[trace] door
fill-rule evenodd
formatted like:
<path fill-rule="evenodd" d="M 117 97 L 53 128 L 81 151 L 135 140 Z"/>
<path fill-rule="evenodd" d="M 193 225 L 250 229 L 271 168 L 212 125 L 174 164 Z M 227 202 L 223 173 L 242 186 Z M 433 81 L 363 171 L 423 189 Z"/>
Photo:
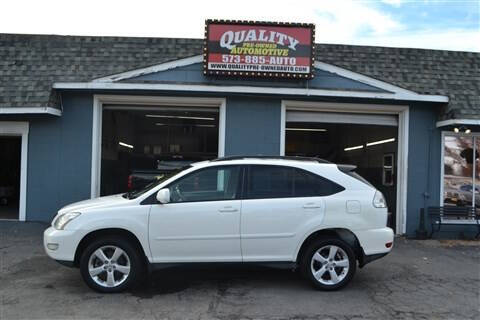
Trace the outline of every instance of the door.
<path fill-rule="evenodd" d="M 240 236 L 240 204 L 239 195 L 241 179 L 241 168 L 237 166 L 218 166 L 200 169 L 180 178 L 169 185 L 171 201 L 167 204 L 153 204 L 150 213 L 149 233 L 150 245 L 154 262 L 204 262 L 227 261 L 241 261 Z"/>
<path fill-rule="evenodd" d="M 339 192 L 343 188 L 323 178 L 305 170 L 284 166 L 253 165 L 248 167 L 246 177 L 245 198 L 242 202 L 241 233 L 242 254 L 244 261 L 292 261 L 294 253 L 299 242 L 310 227 L 321 224 L 325 213 L 324 195 Z"/>

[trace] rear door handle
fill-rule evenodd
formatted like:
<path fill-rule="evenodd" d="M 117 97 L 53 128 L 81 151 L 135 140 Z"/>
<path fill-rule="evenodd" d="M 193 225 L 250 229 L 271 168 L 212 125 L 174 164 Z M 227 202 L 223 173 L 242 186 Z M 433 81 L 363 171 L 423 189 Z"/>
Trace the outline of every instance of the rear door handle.
<path fill-rule="evenodd" d="M 304 207 L 302 208 L 307 209 L 315 209 L 320 208 L 322 207 L 314 203 L 308 203 L 302 206 Z"/>
<path fill-rule="evenodd" d="M 225 207 L 218 210 L 218 211 L 222 213 L 230 213 L 237 212 L 238 210 L 238 209 L 231 207 Z"/>

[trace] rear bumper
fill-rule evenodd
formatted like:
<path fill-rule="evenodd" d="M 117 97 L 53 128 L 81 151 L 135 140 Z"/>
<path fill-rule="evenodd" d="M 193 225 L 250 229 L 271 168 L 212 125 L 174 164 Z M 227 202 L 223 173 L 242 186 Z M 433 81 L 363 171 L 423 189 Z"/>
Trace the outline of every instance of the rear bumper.
<path fill-rule="evenodd" d="M 365 257 L 366 256 L 382 254 L 386 254 L 390 252 L 393 247 L 394 236 L 394 232 L 391 228 L 385 227 L 386 228 L 373 229 L 358 231 L 354 232 L 360 244 L 363 249 Z"/>
<path fill-rule="evenodd" d="M 370 255 L 365 255 L 362 251 L 362 255 L 363 256 L 359 257 L 359 268 L 361 268 L 365 266 L 367 264 L 371 262 L 379 259 L 382 258 L 388 254 L 390 252 L 385 253 Z M 363 252 L 363 249 L 362 250 Z"/>

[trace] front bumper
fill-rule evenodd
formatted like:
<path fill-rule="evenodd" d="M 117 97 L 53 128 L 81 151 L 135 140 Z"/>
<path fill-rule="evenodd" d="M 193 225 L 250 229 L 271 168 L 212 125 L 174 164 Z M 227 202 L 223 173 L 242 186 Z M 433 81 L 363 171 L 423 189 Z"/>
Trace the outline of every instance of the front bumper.
<path fill-rule="evenodd" d="M 73 264 L 76 249 L 79 241 L 78 236 L 75 231 L 67 230 L 58 230 L 52 227 L 50 227 L 44 231 L 44 248 L 47 255 L 53 259 L 67 263 L 72 262 Z"/>

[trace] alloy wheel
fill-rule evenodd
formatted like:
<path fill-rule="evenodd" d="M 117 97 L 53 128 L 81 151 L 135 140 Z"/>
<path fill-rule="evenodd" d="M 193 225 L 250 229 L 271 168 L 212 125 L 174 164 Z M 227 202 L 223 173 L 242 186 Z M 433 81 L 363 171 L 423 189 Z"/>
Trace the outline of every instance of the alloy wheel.
<path fill-rule="evenodd" d="M 341 248 L 335 245 L 329 245 L 319 248 L 313 255 L 311 261 L 311 271 L 315 279 L 323 285 L 335 285 L 344 280 L 348 273 L 350 266 L 349 258 L 346 252 Z"/>
<path fill-rule="evenodd" d="M 94 282 L 103 287 L 110 288 L 119 286 L 126 281 L 130 273 L 131 267 L 130 259 L 124 250 L 116 246 L 109 245 L 107 246 L 103 246 L 94 251 L 90 256 L 88 263 L 88 271 L 91 278 Z"/>

